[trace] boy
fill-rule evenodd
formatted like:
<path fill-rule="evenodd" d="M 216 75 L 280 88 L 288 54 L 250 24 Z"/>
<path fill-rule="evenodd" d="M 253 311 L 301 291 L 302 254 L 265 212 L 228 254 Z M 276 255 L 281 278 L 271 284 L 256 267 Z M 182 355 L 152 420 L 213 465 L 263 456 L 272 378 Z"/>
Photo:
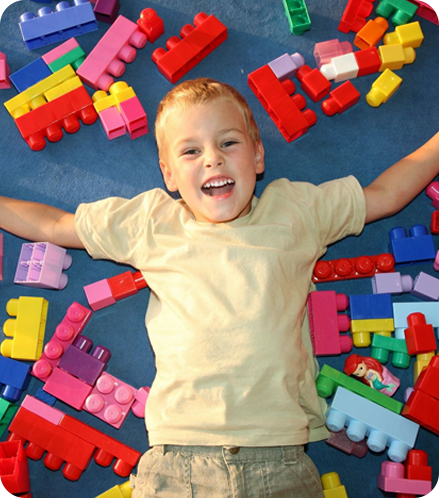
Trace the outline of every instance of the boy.
<path fill-rule="evenodd" d="M 39 204 L 0 198 L 0 226 L 24 238 L 49 241 L 65 247 L 85 247 L 94 258 L 108 258 L 141 269 L 152 291 L 145 322 L 156 357 L 157 374 L 147 403 L 146 421 L 151 449 L 140 459 L 137 477 L 132 476 L 133 498 L 158 497 L 323 497 L 318 473 L 302 449 L 305 442 L 325 438 L 324 419 L 315 387 L 308 339 L 301 332 L 314 262 L 323 255 L 328 245 L 350 234 L 359 234 L 365 223 L 394 214 L 412 200 L 439 173 L 439 133 L 411 155 L 395 164 L 363 190 L 353 176 L 316 186 L 279 179 L 268 186 L 259 200 L 253 194 L 257 175 L 264 171 L 264 149 L 251 112 L 242 96 L 230 86 L 205 78 L 179 84 L 162 100 L 157 113 L 156 132 L 161 171 L 169 192 L 178 191 L 183 199 L 176 201 L 159 188 L 130 199 L 112 198 L 79 207 L 75 215 Z"/>

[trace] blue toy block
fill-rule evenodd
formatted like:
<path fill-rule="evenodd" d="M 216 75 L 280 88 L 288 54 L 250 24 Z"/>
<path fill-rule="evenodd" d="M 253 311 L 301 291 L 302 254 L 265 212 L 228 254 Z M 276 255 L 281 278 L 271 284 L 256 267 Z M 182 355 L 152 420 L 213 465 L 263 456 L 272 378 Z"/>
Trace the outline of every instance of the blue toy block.
<path fill-rule="evenodd" d="M 388 446 L 388 457 L 395 462 L 402 462 L 406 459 L 408 451 L 414 447 L 419 430 L 419 425 L 406 418 L 387 409 L 342 387 L 338 387 L 332 404 L 327 414 L 326 426 L 333 432 L 339 432 L 347 424 L 347 437 L 354 442 L 362 441 L 367 435 L 367 445 L 373 452 L 381 452 Z"/>
<path fill-rule="evenodd" d="M 353 295 L 349 296 L 350 308 L 350 315 L 352 320 L 384 319 L 393 319 L 393 310 L 391 294 L 366 294 L 362 295 Z"/>
<path fill-rule="evenodd" d="M 42 80 L 51 75 L 53 73 L 41 57 L 33 61 L 21 69 L 10 75 L 10 79 L 17 91 L 20 93 Z"/>
<path fill-rule="evenodd" d="M 6 400 L 14 403 L 19 400 L 23 390 L 27 389 L 30 379 L 30 374 L 31 366 L 19 361 L 6 357 L 0 356 L 0 384 L 3 386 L 1 396 Z"/>
<path fill-rule="evenodd" d="M 93 5 L 87 0 L 74 0 L 74 4 L 72 7 L 66 0 L 57 4 L 55 12 L 49 7 L 42 7 L 38 12 L 38 18 L 33 13 L 27 12 L 20 16 L 20 27 L 23 39 L 30 50 L 69 39 L 98 29 L 98 24 L 93 9 Z"/>
<path fill-rule="evenodd" d="M 46 392 L 41 388 L 39 388 L 33 396 L 37 399 L 41 401 L 50 406 L 54 406 L 56 402 L 56 398 L 50 394 Z"/>
<path fill-rule="evenodd" d="M 396 265 L 409 265 L 409 264 L 433 261 L 436 256 L 436 251 L 432 236 L 428 232 L 426 225 L 415 225 L 410 230 L 408 235 L 406 229 L 399 227 L 392 229 L 389 233 L 390 238 L 389 251 L 393 254 Z"/>

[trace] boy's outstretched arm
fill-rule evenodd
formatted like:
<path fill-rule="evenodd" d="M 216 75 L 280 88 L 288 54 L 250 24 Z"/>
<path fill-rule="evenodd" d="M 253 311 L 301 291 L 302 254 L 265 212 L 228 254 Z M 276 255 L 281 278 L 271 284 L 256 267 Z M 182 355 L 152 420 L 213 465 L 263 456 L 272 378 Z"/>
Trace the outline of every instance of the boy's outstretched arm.
<path fill-rule="evenodd" d="M 396 163 L 381 174 L 368 186 L 364 188 L 366 200 L 366 223 L 395 214 L 402 209 L 422 191 L 439 173 L 439 132 L 421 147 L 411 154 Z"/>
<path fill-rule="evenodd" d="M 49 242 L 67 248 L 85 248 L 77 235 L 73 214 L 48 205 L 32 202 L 19 200 L 0 196 L 0 228 L 1 228 L 20 237 L 33 241 L 42 242 Z"/>

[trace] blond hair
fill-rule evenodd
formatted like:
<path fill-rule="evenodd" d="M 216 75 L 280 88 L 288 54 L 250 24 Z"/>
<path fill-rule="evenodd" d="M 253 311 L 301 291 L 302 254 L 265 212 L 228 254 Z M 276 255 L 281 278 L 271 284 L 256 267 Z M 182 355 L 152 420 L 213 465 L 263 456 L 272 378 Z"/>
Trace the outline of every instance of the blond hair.
<path fill-rule="evenodd" d="M 190 105 L 204 104 L 216 98 L 227 100 L 237 105 L 244 118 L 247 132 L 251 140 L 255 143 L 260 140 L 260 136 L 258 127 L 254 119 L 252 112 L 245 99 L 236 89 L 225 83 L 208 78 L 199 78 L 192 80 L 188 80 L 181 83 L 168 92 L 159 104 L 155 124 L 155 135 L 160 158 L 163 156 L 165 144 L 165 139 L 164 139 L 167 120 L 170 114 L 177 109 L 182 110 L 187 109 Z"/>

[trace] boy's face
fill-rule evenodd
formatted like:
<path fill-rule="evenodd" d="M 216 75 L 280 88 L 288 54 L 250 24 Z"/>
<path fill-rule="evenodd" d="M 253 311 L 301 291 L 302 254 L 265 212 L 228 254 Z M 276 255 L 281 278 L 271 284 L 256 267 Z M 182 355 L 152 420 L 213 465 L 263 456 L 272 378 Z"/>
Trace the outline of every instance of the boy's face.
<path fill-rule="evenodd" d="M 256 181 L 256 175 L 264 171 L 264 150 L 261 143 L 254 144 L 248 135 L 244 118 L 236 104 L 223 99 L 215 99 L 205 104 L 194 105 L 185 110 L 178 110 L 168 119 L 165 133 L 166 149 L 165 157 L 159 162 L 167 188 L 171 191 L 178 191 L 192 212 L 197 221 L 215 223 L 228 222 L 244 216 L 250 212 L 253 193 Z"/>

